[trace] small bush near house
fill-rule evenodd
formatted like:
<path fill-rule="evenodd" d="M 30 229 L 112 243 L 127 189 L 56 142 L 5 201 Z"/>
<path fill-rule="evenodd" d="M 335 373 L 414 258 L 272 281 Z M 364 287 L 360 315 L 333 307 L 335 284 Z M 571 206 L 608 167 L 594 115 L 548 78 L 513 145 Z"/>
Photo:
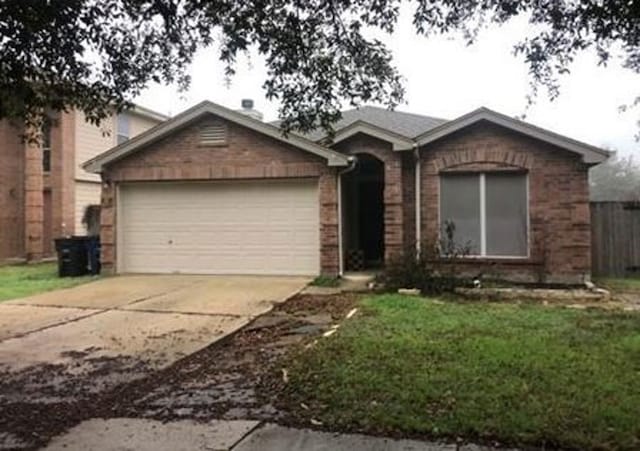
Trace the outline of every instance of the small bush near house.
<path fill-rule="evenodd" d="M 85 208 L 82 220 L 82 222 L 89 236 L 99 236 L 100 230 L 100 221 L 101 205 L 87 205 Z"/>
<path fill-rule="evenodd" d="M 402 255 L 387 264 L 383 273 L 379 276 L 378 281 L 384 285 L 385 290 L 396 291 L 401 288 L 419 288 L 423 294 L 440 294 L 453 291 L 457 287 L 471 285 L 471 281 L 467 280 L 460 275 L 455 264 L 456 260 L 469 255 L 470 249 L 469 245 L 463 245 L 457 244 L 454 238 L 455 232 L 455 224 L 449 221 L 445 225 L 443 239 L 435 245 L 427 245 L 418 253 L 413 250 L 407 251 Z"/>

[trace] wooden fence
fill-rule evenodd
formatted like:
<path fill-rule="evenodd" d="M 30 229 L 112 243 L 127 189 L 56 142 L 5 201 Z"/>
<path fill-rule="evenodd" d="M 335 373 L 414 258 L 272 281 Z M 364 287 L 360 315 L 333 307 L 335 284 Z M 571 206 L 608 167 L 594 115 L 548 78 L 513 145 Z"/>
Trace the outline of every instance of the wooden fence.
<path fill-rule="evenodd" d="M 591 202 L 592 244 L 592 272 L 594 276 L 622 277 L 640 274 L 640 202 Z"/>

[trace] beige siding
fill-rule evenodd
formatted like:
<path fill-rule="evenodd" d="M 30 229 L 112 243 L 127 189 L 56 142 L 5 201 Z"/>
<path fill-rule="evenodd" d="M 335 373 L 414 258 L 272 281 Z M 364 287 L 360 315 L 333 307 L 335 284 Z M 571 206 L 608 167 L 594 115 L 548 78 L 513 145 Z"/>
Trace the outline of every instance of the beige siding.
<path fill-rule="evenodd" d="M 151 128 L 159 123 L 159 121 L 145 117 L 139 116 L 134 114 L 130 114 L 130 131 L 131 137 L 135 136 Z"/>
<path fill-rule="evenodd" d="M 76 136 L 75 143 L 76 149 L 75 153 L 76 171 L 76 180 L 92 181 L 96 182 L 100 181 L 100 177 L 95 174 L 88 173 L 81 168 L 81 164 L 114 146 L 116 141 L 115 132 L 115 121 L 114 117 L 105 120 L 102 125 L 98 127 L 86 121 L 85 116 L 81 111 L 78 111 L 76 122 Z"/>
<path fill-rule="evenodd" d="M 87 122 L 83 113 L 79 111 L 77 116 L 76 137 L 76 150 L 75 154 L 76 162 L 76 180 L 99 181 L 100 179 L 98 175 L 86 172 L 80 167 L 83 163 L 92 158 L 116 145 L 117 141 L 117 118 L 115 114 L 110 118 L 106 119 L 100 127 Z M 160 121 L 141 116 L 133 113 L 129 113 L 130 121 L 130 137 L 134 137 L 159 123 Z"/>
<path fill-rule="evenodd" d="M 76 181 L 75 202 L 75 235 L 85 235 L 86 231 L 82 221 L 85 207 L 92 204 L 100 204 L 101 188 L 101 182 L 88 182 Z"/>
<path fill-rule="evenodd" d="M 81 166 L 84 162 L 113 147 L 117 142 L 117 118 L 115 114 L 104 121 L 102 125 L 98 127 L 86 121 L 83 112 L 77 111 L 75 143 L 75 224 L 75 233 L 79 235 L 85 235 L 85 229 L 81 222 L 84 210 L 87 205 L 100 203 L 100 175 L 85 172 Z M 130 136 L 132 137 L 156 125 L 159 121 L 136 115 L 130 113 Z"/>

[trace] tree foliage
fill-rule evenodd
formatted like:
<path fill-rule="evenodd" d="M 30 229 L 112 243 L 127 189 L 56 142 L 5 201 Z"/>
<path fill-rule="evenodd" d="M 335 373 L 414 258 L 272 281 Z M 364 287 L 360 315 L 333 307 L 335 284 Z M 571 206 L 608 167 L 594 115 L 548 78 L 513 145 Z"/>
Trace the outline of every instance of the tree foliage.
<path fill-rule="evenodd" d="M 96 123 L 111 113 L 114 108 L 121 109 L 151 81 L 175 83 L 185 88 L 189 81 L 185 69 L 191 61 L 196 49 L 211 42 L 211 30 L 204 23 L 203 11 L 176 6 L 178 2 L 121 0 L 115 1 L 84 0 L 4 0 L 0 4 L 0 118 L 17 118 L 35 121 L 46 110 L 62 111 L 66 108 L 78 108 L 85 112 L 89 120 Z"/>
<path fill-rule="evenodd" d="M 620 158 L 618 157 L 613 157 L 601 164 L 591 169 L 589 174 L 590 188 L 590 197 L 592 201 L 640 201 L 640 164 L 630 156 Z"/>
<path fill-rule="evenodd" d="M 539 86 L 546 87 L 551 98 L 555 98 L 559 92 L 558 76 L 567 73 L 576 55 L 588 49 L 595 50 L 599 58 L 599 64 L 604 65 L 614 58 L 619 58 L 624 66 L 640 74 L 640 0 L 474 0 L 440 0 L 434 1 L 420 0 L 414 23 L 421 33 L 429 34 L 451 31 L 462 31 L 471 44 L 477 35 L 478 30 L 490 23 L 502 24 L 517 16 L 526 15 L 537 34 L 515 44 L 515 53 L 523 56 L 529 68 L 535 94 Z"/>
<path fill-rule="evenodd" d="M 403 0 L 1 0 L 0 5 L 0 118 L 18 118 L 32 120 L 46 109 L 80 108 L 93 122 L 98 122 L 114 108 L 121 109 L 151 82 L 175 83 L 184 90 L 189 84 L 188 67 L 197 49 L 216 43 L 227 74 L 232 77 L 238 54 L 254 49 L 265 57 L 268 78 L 263 82 L 268 98 L 279 101 L 283 128 L 305 130 L 318 126 L 328 128 L 337 119 L 343 102 L 357 105 L 367 102 L 377 102 L 393 107 L 403 100 L 402 78 L 393 64 L 390 52 L 382 42 L 369 36 L 372 29 L 393 33 Z M 516 16 L 525 15 L 540 31 L 535 36 L 516 44 L 516 52 L 522 55 L 529 67 L 534 91 L 541 86 L 546 87 L 553 98 L 558 92 L 558 75 L 564 73 L 577 53 L 593 47 L 604 64 L 617 54 L 629 69 L 640 72 L 640 2 L 636 0 L 579 1 L 569 0 L 413 0 L 414 24 L 418 34 L 429 35 L 459 31 L 471 42 L 480 28 L 492 23 L 503 23 Z"/>

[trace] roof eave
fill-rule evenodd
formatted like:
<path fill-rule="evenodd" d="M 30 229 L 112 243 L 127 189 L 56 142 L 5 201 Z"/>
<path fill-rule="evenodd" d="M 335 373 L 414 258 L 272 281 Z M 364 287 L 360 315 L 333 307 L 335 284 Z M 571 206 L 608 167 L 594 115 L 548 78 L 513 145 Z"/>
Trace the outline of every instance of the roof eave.
<path fill-rule="evenodd" d="M 611 153 L 603 149 L 584 143 L 509 117 L 485 108 L 481 108 L 439 126 L 420 135 L 415 138 L 416 144 L 422 146 L 437 140 L 480 121 L 485 120 L 542 141 L 581 155 L 583 162 L 587 164 L 597 164 L 606 160 Z"/>
<path fill-rule="evenodd" d="M 287 137 L 283 136 L 280 129 L 237 112 L 217 105 L 209 101 L 205 101 L 151 129 L 83 163 L 82 167 L 89 172 L 98 173 L 102 172 L 104 166 L 123 158 L 139 148 L 150 144 L 187 125 L 202 115 L 208 113 L 212 114 L 294 146 L 326 159 L 329 166 L 345 166 L 350 165 L 347 156 L 321 146 L 305 138 L 291 134 Z"/>
<path fill-rule="evenodd" d="M 358 120 L 337 131 L 331 143 L 333 145 L 345 140 L 359 133 L 362 133 L 390 143 L 394 151 L 399 151 L 412 149 L 414 146 L 414 140 L 384 129 L 362 120 Z"/>
<path fill-rule="evenodd" d="M 133 108 L 127 110 L 127 112 L 146 118 L 158 121 L 160 122 L 168 120 L 171 117 L 169 116 L 136 104 L 134 104 Z"/>

